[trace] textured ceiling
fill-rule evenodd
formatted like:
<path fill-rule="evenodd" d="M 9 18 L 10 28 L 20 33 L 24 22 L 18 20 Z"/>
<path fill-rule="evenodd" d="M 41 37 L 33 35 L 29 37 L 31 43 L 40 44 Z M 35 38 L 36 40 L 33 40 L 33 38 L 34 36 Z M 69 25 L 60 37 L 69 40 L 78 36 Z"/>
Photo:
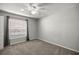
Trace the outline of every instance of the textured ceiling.
<path fill-rule="evenodd" d="M 28 10 L 27 9 L 27 4 L 29 3 L 0 3 L 0 9 L 8 12 L 17 14 L 26 16 L 36 18 L 40 18 L 45 17 L 49 15 L 54 14 L 58 12 L 63 11 L 69 8 L 73 7 L 77 5 L 79 6 L 79 4 L 77 3 L 37 3 L 35 4 L 39 4 L 37 5 L 42 8 L 39 10 L 39 14 L 33 15 L 29 14 Z M 21 9 L 26 9 L 23 11 L 21 11 Z"/>
<path fill-rule="evenodd" d="M 46 8 L 47 5 L 51 5 L 48 3 L 35 3 L 38 4 L 39 8 L 40 6 L 41 8 L 38 12 L 40 13 L 33 15 L 31 15 L 27 9 L 27 4 L 29 3 L 3 3 L 1 4 L 0 2 L 0 9 L 8 12 L 22 15 L 36 18 L 40 18 L 46 16 L 48 12 L 48 10 Z M 24 11 L 21 11 L 21 9 L 24 9 Z"/>

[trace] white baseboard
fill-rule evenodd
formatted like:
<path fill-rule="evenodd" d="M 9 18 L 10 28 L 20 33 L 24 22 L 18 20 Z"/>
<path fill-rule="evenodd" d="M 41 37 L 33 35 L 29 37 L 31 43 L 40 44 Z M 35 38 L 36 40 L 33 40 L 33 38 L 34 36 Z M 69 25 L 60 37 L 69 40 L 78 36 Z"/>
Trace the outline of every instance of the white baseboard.
<path fill-rule="evenodd" d="M 40 39 L 38 39 L 46 42 L 47 42 L 51 44 L 53 44 L 61 47 L 72 51 L 77 52 L 79 53 L 79 51 L 74 49 L 69 48 L 59 44 L 48 41 L 43 39 L 44 40 Z"/>

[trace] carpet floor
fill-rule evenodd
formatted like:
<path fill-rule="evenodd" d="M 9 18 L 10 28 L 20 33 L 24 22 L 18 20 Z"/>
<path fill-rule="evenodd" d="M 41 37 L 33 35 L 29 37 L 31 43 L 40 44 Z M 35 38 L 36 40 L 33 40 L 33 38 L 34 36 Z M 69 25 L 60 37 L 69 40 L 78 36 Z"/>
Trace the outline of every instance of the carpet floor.
<path fill-rule="evenodd" d="M 30 41 L 21 43 L 9 46 L 5 47 L 4 49 L 0 51 L 0 55 L 79 55 L 79 53 L 74 52 L 64 48 L 51 44 L 48 43 L 40 40 L 32 40 Z"/>

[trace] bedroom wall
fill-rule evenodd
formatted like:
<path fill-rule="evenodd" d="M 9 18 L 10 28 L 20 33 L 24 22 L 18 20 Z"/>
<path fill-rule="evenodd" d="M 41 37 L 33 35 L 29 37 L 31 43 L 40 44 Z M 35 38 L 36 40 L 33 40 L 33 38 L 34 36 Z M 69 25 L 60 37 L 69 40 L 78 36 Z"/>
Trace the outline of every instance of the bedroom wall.
<path fill-rule="evenodd" d="M 71 4 L 69 8 L 69 5 L 68 8 L 66 8 L 65 7 L 63 4 L 64 7 L 62 8 L 65 8 L 66 9 L 64 10 L 57 11 L 57 12 L 46 17 L 42 18 L 38 21 L 39 35 L 39 39 L 46 41 L 50 43 L 58 45 L 72 50 L 77 51 L 79 52 L 79 6 L 77 6 L 71 7 Z"/>
<path fill-rule="evenodd" d="M 4 37 L 4 16 L 0 16 L 0 49 L 4 48 L 3 47 L 3 43 Z"/>

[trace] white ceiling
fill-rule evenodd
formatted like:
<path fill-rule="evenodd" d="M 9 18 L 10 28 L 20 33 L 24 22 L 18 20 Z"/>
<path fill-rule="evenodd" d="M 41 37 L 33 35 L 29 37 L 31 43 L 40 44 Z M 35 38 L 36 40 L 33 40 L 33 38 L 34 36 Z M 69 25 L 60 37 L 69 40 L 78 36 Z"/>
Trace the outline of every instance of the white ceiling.
<path fill-rule="evenodd" d="M 47 5 L 51 5 L 49 4 L 48 4 L 44 3 L 46 4 L 43 3 L 39 4 L 40 7 L 43 7 L 40 11 L 39 13 L 41 14 L 35 15 L 30 15 L 27 9 L 26 10 L 27 6 L 26 7 L 27 3 L 3 3 L 1 4 L 0 2 L 0 9 L 8 12 L 18 14 L 31 17 L 37 18 L 44 17 L 48 11 L 49 10 L 45 9 L 45 6 Z M 23 9 L 26 9 L 24 11 L 20 11 Z"/>
<path fill-rule="evenodd" d="M 42 9 L 41 8 L 39 12 L 41 13 L 37 15 L 30 15 L 27 9 L 25 8 L 27 8 L 26 5 L 28 3 L 0 3 L 0 9 L 8 12 L 17 14 L 31 17 L 38 18 L 44 17 L 49 15 L 52 14 L 53 14 L 60 11 L 64 10 L 68 8 L 73 7 L 79 4 L 76 3 L 74 4 L 72 3 L 39 3 L 39 6 L 43 8 Z M 24 11 L 20 11 L 23 9 L 26 9 Z"/>

